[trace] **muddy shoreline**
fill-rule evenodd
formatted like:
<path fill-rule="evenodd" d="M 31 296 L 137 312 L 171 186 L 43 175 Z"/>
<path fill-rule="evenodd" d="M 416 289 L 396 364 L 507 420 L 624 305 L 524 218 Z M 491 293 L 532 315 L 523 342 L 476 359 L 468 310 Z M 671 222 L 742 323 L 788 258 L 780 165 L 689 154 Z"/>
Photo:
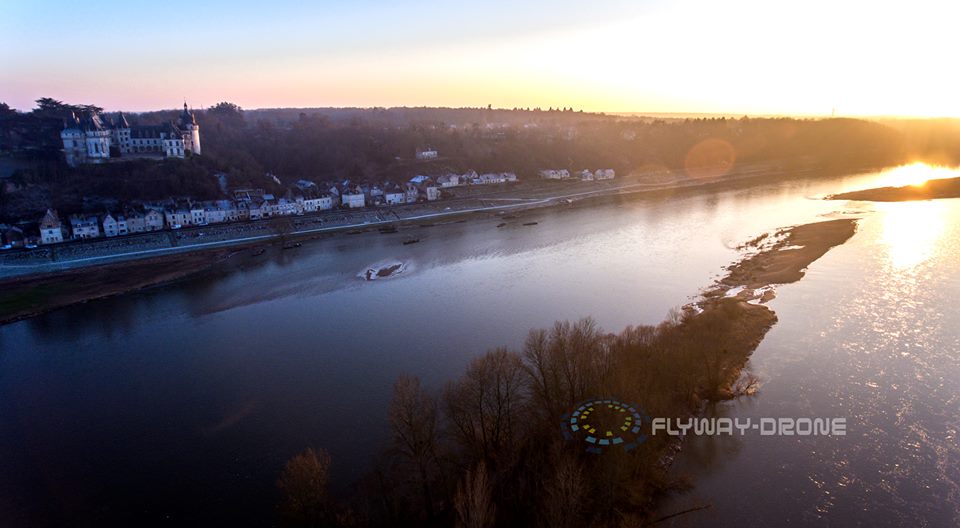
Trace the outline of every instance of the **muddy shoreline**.
<path fill-rule="evenodd" d="M 245 249 L 241 247 L 230 247 L 122 262 L 64 271 L 59 273 L 16 278 L 4 281 L 0 287 L 0 325 L 19 321 L 72 305 L 129 293 L 176 282 L 203 272 Z"/>

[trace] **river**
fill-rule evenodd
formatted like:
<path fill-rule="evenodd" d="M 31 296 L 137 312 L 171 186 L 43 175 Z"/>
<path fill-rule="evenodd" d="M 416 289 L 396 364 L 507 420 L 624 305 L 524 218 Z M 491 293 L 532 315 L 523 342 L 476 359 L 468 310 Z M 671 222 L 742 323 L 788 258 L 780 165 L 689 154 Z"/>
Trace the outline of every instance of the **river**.
<path fill-rule="evenodd" d="M 330 450 L 336 482 L 351 483 L 367 469 L 386 438 L 386 411 L 394 379 L 401 373 L 417 375 L 434 391 L 461 373 L 471 358 L 496 345 L 518 348 L 530 328 L 590 315 L 609 331 L 660 321 L 670 308 L 685 304 L 739 255 L 732 247 L 768 229 L 815 220 L 843 209 L 867 210 L 858 235 L 814 264 L 803 281 L 780 288 L 772 306 L 780 318 L 750 363 L 764 383 L 759 395 L 715 410 L 729 415 L 840 415 L 849 417 L 848 437 L 793 440 L 745 437 L 732 442 L 688 442 L 675 471 L 693 476 L 694 489 L 664 508 L 709 501 L 709 513 L 677 517 L 675 525 L 790 518 L 800 525 L 848 524 L 856 518 L 896 525 L 892 512 L 939 526 L 959 509 L 957 436 L 960 380 L 957 297 L 960 292 L 960 199 L 932 203 L 867 205 L 817 200 L 810 197 L 897 181 L 905 170 L 657 193 L 585 207 L 559 207 L 528 212 L 500 228 L 498 217 L 416 228 L 396 234 L 341 234 L 258 256 L 240 255 L 199 276 L 160 288 L 74 306 L 0 328 L 0 517 L 13 525 L 196 523 L 269 524 L 279 495 L 274 483 L 286 459 L 309 446 Z M 398 277 L 366 283 L 356 276 L 370 264 L 393 260 L 409 263 Z M 420 244 L 402 245 L 406 236 L 420 237 Z"/>

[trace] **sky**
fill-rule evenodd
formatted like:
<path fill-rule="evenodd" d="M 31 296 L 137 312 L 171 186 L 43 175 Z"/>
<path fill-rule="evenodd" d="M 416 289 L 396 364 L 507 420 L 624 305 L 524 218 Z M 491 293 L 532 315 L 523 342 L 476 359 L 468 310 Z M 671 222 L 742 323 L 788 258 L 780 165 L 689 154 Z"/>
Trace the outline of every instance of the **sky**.
<path fill-rule="evenodd" d="M 72 103 L 96 104 L 110 110 L 138 111 L 177 107 L 185 100 L 196 109 L 227 100 L 246 108 L 288 107 L 417 106 L 572 107 L 589 111 L 793 115 L 960 117 L 960 73 L 954 54 L 960 2 L 941 0 L 886 1 L 836 0 L 777 1 L 773 0 L 647 0 L 423 1 L 419 2 L 360 0 L 336 2 L 275 0 L 265 1 L 118 1 L 0 0 L 0 100 L 19 110 L 30 110 L 38 97 L 51 97 Z"/>

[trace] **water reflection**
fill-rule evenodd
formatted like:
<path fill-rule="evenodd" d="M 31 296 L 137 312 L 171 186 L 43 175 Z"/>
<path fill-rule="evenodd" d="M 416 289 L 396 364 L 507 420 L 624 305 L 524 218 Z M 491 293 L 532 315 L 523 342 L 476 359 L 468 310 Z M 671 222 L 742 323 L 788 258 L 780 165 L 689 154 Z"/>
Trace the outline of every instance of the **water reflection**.
<path fill-rule="evenodd" d="M 58 501 L 40 476 L 54 468 L 74 500 L 71 519 L 141 507 L 138 514 L 234 525 L 271 523 L 275 477 L 287 458 L 307 446 L 324 447 L 334 455 L 334 481 L 348 484 L 362 472 L 386 440 L 386 412 L 393 382 L 399 373 L 418 375 L 433 389 L 460 374 L 470 359 L 492 345 L 520 346 L 529 329 L 591 314 L 610 332 L 632 324 L 658 322 L 669 308 L 683 303 L 737 254 L 729 248 L 769 229 L 811 221 L 844 205 L 805 197 L 874 186 L 877 173 L 837 178 L 753 183 L 723 190 L 680 190 L 584 208 L 566 207 L 529 213 L 538 226 L 497 228 L 498 219 L 418 229 L 419 244 L 404 247 L 395 235 L 330 236 L 287 252 L 275 247 L 260 256 L 235 259 L 202 276 L 170 286 L 72 307 L 0 329 L 0 498 L 17 494 L 28 506 L 0 504 L 0 513 L 12 509 L 30 526 L 28 511 L 56 511 Z M 804 282 L 784 287 L 773 307 L 781 318 L 758 352 L 764 386 L 755 406 L 720 408 L 721 414 L 850 415 L 862 435 L 812 446 L 796 440 L 759 453 L 752 437 L 707 441 L 687 451 L 698 467 L 713 468 L 721 493 L 704 525 L 733 524 L 740 511 L 803 520 L 828 512 L 842 524 L 870 508 L 916 499 L 909 483 L 929 486 L 931 500 L 955 505 L 939 485 L 947 477 L 957 480 L 956 446 L 960 381 L 957 313 L 960 212 L 946 212 L 946 229 L 925 242 L 900 227 L 918 218 L 917 230 L 938 219 L 893 203 L 889 209 L 866 215 L 864 231 L 814 265 Z M 355 278 L 359 269 L 390 256 L 416 264 L 395 280 L 368 283 Z M 913 244 L 905 255 L 928 255 L 906 273 L 893 273 L 892 254 Z M 916 444 L 931 463 L 916 463 Z M 774 504 L 775 512 L 760 509 L 763 500 Z M 745 507 L 743 497 L 764 497 Z M 801 497 L 792 503 L 775 495 Z"/>
<path fill-rule="evenodd" d="M 883 215 L 882 237 L 880 242 L 887 252 L 890 263 L 897 271 L 913 268 L 931 258 L 937 250 L 944 233 L 946 220 L 946 212 L 950 203 L 946 201 L 923 201 L 921 202 L 886 203 L 877 204 L 877 208 Z"/>

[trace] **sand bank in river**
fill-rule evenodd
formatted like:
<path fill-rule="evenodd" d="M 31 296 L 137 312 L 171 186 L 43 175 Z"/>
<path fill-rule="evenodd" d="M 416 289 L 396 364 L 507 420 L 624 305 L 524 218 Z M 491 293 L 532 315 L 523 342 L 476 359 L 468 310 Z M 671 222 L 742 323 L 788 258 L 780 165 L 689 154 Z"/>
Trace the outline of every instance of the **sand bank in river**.
<path fill-rule="evenodd" d="M 826 196 L 827 200 L 854 200 L 884 202 L 892 202 L 955 198 L 960 197 L 960 178 L 930 180 L 920 185 L 911 185 L 900 187 L 885 187 L 862 190 Z"/>
<path fill-rule="evenodd" d="M 839 219 L 807 224 L 780 229 L 771 235 L 754 239 L 745 248 L 755 248 L 759 251 L 728 267 L 728 274 L 718 282 L 724 293 L 731 288 L 741 286 L 751 290 L 756 290 L 776 284 L 788 284 L 799 280 L 804 276 L 806 268 L 833 247 L 842 244 L 856 233 L 857 219 Z"/>

